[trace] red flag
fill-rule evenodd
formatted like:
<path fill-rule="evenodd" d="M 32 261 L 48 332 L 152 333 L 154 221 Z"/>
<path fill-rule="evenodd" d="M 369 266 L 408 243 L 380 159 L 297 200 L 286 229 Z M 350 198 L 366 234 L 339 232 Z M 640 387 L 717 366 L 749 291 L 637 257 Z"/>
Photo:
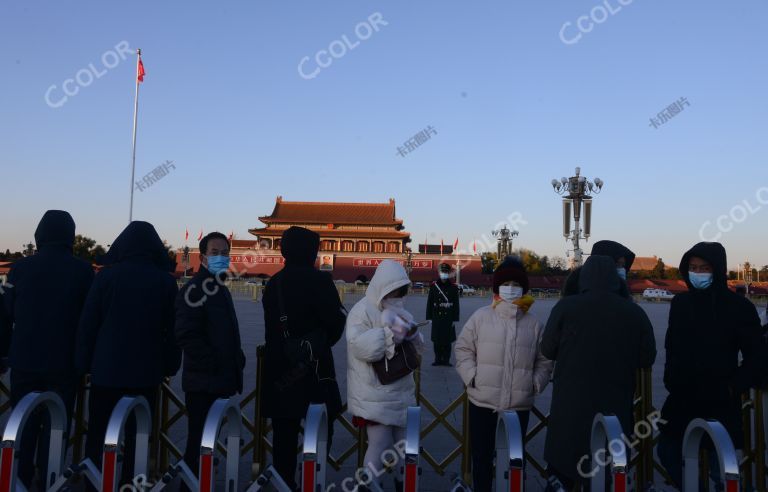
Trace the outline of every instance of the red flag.
<path fill-rule="evenodd" d="M 443 255 L 443 240 L 441 237 L 440 250 L 440 254 Z"/>
<path fill-rule="evenodd" d="M 456 253 L 458 249 L 458 246 L 459 242 L 458 237 L 457 237 L 453 245 L 454 254 L 455 253 Z"/>
<path fill-rule="evenodd" d="M 140 55 L 138 56 L 137 75 L 137 80 L 139 83 L 144 81 L 145 71 L 142 60 Z"/>
<path fill-rule="evenodd" d="M 229 236 L 228 238 L 230 242 L 232 241 L 233 237 L 233 231 L 231 231 Z"/>
<path fill-rule="evenodd" d="M 201 229 L 197 239 L 199 241 L 201 241 L 203 237 L 203 230 Z"/>
<path fill-rule="evenodd" d="M 185 228 L 185 241 L 188 240 L 189 236 L 189 233 L 188 228 Z"/>
<path fill-rule="evenodd" d="M 477 251 L 476 242 L 477 241 L 473 242 L 473 251 L 476 255 Z"/>

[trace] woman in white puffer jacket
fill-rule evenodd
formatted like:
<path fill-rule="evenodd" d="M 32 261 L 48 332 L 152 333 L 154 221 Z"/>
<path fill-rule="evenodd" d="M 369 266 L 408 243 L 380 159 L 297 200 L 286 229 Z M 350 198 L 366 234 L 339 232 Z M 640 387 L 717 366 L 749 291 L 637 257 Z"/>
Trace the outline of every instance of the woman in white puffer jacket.
<path fill-rule="evenodd" d="M 488 443 L 494 443 L 498 412 L 516 409 L 524 434 L 528 426 L 529 415 L 535 396 L 543 391 L 550 379 L 553 363 L 541 354 L 539 347 L 544 326 L 528 310 L 533 303 L 533 298 L 527 294 L 529 281 L 522 263 L 516 257 L 507 257 L 494 273 L 493 280 L 494 299 L 492 304 L 475 311 L 465 325 L 455 345 L 456 368 L 466 386 L 469 399 L 469 420 L 474 488 L 475 492 L 490 492 L 492 484 L 494 447 Z"/>
<path fill-rule="evenodd" d="M 396 345 L 406 339 L 412 342 L 420 353 L 423 346 L 423 338 L 413 327 L 413 317 L 403 308 L 403 299 L 411 283 L 403 266 L 391 260 L 384 260 L 379 265 L 366 291 L 365 297 L 352 308 L 347 317 L 346 333 L 348 366 L 347 371 L 347 394 L 348 407 L 356 426 L 365 428 L 368 436 L 368 446 L 364 461 L 374 479 L 381 476 L 384 469 L 382 458 L 393 454 L 384 452 L 405 438 L 407 408 L 416 404 L 413 373 L 387 385 L 380 384 L 371 363 L 393 356 Z M 402 463 L 397 463 L 394 467 L 399 478 Z"/>

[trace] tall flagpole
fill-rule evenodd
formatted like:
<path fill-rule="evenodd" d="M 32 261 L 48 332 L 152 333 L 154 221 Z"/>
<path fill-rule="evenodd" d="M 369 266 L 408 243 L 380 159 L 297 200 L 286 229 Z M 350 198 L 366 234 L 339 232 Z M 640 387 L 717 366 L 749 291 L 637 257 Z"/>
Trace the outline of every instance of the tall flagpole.
<path fill-rule="evenodd" d="M 137 120 L 139 89 L 139 81 L 138 77 L 139 73 L 139 65 L 141 61 L 141 49 L 137 49 L 136 83 L 135 94 L 135 101 L 133 127 L 132 150 L 131 184 L 130 195 L 129 224 L 132 220 L 133 204 L 135 172 L 136 146 Z"/>

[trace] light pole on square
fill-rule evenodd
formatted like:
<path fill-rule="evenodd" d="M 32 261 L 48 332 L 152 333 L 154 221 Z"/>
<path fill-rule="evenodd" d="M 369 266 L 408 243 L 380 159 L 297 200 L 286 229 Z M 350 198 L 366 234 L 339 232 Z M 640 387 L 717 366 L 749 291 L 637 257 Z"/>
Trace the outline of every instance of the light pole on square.
<path fill-rule="evenodd" d="M 573 256 L 572 267 L 576 268 L 582 265 L 583 252 L 580 247 L 580 239 L 588 240 L 591 234 L 592 196 L 590 194 L 599 194 L 605 184 L 599 177 L 591 181 L 580 175 L 581 167 L 576 167 L 574 176 L 569 178 L 563 177 L 559 180 L 554 179 L 550 182 L 554 191 L 563 197 L 563 234 L 566 240 L 571 240 L 573 244 Z M 571 216 L 574 222 L 574 228 L 571 230 Z M 581 227 L 583 222 L 583 230 Z"/>

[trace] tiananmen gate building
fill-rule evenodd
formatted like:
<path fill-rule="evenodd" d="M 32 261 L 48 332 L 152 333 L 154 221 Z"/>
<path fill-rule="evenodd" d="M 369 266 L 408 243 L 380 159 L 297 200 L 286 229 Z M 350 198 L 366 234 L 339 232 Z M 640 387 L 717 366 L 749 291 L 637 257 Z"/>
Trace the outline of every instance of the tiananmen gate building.
<path fill-rule="evenodd" d="M 385 259 L 391 259 L 411 268 L 411 280 L 424 282 L 436 279 L 438 265 L 443 262 L 461 267 L 460 282 L 471 285 L 484 285 L 489 283 L 490 276 L 482 274 L 480 255 L 454 254 L 450 246 L 445 246 L 441 255 L 439 247 L 417 248 L 426 252 L 410 252 L 411 235 L 404 230 L 403 221 L 397 217 L 394 198 L 384 203 L 291 202 L 278 197 L 271 215 L 258 217 L 265 226 L 248 229 L 255 238 L 247 240 L 233 239 L 231 250 L 231 270 L 239 276 L 269 278 L 282 268 L 283 259 L 280 253 L 280 241 L 283 232 L 290 227 L 299 226 L 312 230 L 320 235 L 320 248 L 316 267 L 332 274 L 334 280 L 342 280 L 346 282 L 369 281 L 379 263 Z M 189 267 L 196 271 L 199 267 L 199 253 L 196 248 L 190 250 Z M 183 273 L 185 268 L 182 251 L 177 251 L 178 272 Z"/>

